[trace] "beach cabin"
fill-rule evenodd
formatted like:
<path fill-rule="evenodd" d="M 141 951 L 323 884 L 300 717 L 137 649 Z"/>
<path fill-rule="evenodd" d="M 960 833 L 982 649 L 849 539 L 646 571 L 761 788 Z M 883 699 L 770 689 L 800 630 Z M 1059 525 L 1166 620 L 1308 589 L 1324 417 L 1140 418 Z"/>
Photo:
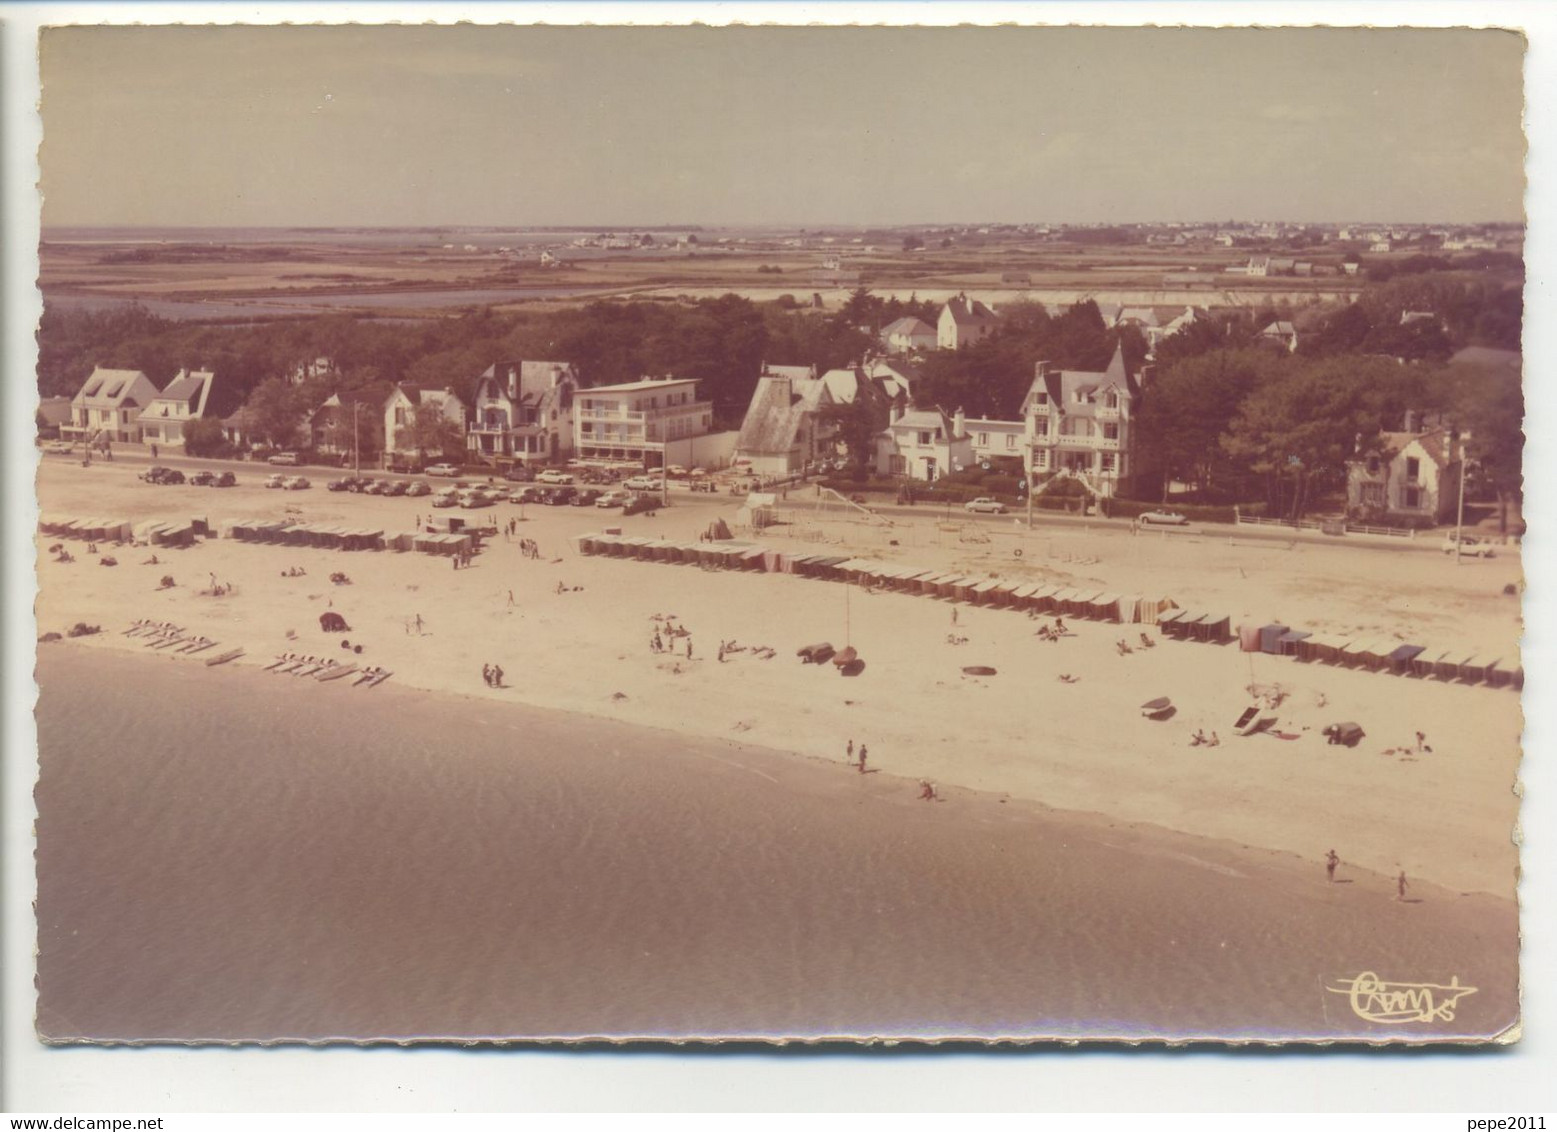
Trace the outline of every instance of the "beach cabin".
<path fill-rule="evenodd" d="M 1259 651 L 1274 655 L 1281 655 L 1282 651 L 1281 644 L 1282 637 L 1288 632 L 1288 626 L 1277 623 L 1271 623 L 1259 627 Z"/>
<path fill-rule="evenodd" d="M 1156 625 L 1164 636 L 1174 639 L 1183 639 L 1185 630 L 1181 623 L 1188 612 L 1181 609 L 1172 611 L 1161 616 Z"/>
<path fill-rule="evenodd" d="M 1191 633 L 1194 640 L 1204 643 L 1222 643 L 1232 639 L 1230 615 L 1206 615 L 1191 625 Z"/>
<path fill-rule="evenodd" d="M 1338 649 L 1337 658 L 1338 662 L 1347 667 L 1359 667 L 1363 665 L 1367 654 L 1367 650 L 1371 643 L 1369 639 L 1358 639 L 1346 642 Z"/>
<path fill-rule="evenodd" d="M 1494 661 L 1487 667 L 1485 678 L 1487 685 L 1493 687 L 1506 687 L 1512 684 L 1514 667 L 1503 667 L 1502 661 Z"/>
<path fill-rule="evenodd" d="M 1452 681 L 1459 677 L 1459 661 L 1470 656 L 1462 650 L 1454 649 L 1445 651 L 1434 661 L 1431 674 L 1439 680 Z"/>
<path fill-rule="evenodd" d="M 1461 660 L 1458 666 L 1459 680 L 1470 685 L 1485 681 L 1489 669 L 1495 667 L 1498 662 L 1497 658 L 1483 654 L 1468 656 Z"/>
<path fill-rule="evenodd" d="M 1414 660 L 1425 651 L 1424 646 L 1403 643 L 1395 647 L 1388 655 L 1386 659 L 1387 666 L 1392 673 L 1399 675 L 1410 675 L 1414 670 Z"/>
<path fill-rule="evenodd" d="M 1121 612 L 1122 599 L 1120 595 L 1111 593 L 1096 594 L 1088 603 L 1088 616 L 1094 620 L 1118 623 L 1122 621 Z"/>
<path fill-rule="evenodd" d="M 1257 625 L 1243 623 L 1238 626 L 1237 634 L 1240 652 L 1258 652 L 1260 644 L 1260 631 Z"/>
<path fill-rule="evenodd" d="M 1295 657 L 1299 656 L 1299 649 L 1300 643 L 1306 640 L 1312 635 L 1308 631 L 1290 630 L 1278 637 L 1279 655 Z"/>

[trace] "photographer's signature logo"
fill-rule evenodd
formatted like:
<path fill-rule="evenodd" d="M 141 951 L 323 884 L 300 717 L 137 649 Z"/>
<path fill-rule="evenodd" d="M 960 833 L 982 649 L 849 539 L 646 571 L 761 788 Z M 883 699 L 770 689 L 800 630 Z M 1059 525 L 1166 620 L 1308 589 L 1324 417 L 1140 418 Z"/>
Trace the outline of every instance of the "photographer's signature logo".
<path fill-rule="evenodd" d="M 1453 975 L 1449 984 L 1390 982 L 1383 981 L 1374 972 L 1364 972 L 1352 978 L 1338 980 L 1340 985 L 1325 987 L 1329 992 L 1348 996 L 1351 1008 L 1358 1017 L 1371 1022 L 1386 1024 L 1449 1022 L 1454 1020 L 1456 1006 L 1461 998 L 1476 993 L 1477 988 L 1461 985 Z"/>

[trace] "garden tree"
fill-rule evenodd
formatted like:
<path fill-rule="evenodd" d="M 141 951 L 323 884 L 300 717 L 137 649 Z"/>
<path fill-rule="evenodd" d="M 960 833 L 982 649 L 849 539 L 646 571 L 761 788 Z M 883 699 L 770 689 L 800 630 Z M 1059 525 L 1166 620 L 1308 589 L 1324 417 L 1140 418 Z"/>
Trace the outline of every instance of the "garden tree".
<path fill-rule="evenodd" d="M 274 377 L 263 381 L 248 398 L 247 405 L 253 417 L 254 428 L 267 444 L 274 447 L 285 447 L 293 442 L 304 415 L 310 407 L 304 403 L 300 389 L 291 385 L 284 378 Z"/>
<path fill-rule="evenodd" d="M 425 463 L 429 454 L 452 458 L 462 456 L 465 448 L 464 432 L 459 423 L 444 415 L 440 407 L 432 405 L 421 405 L 413 410 L 410 421 L 401 438 L 401 445 L 407 444 L 418 453 L 419 459 Z"/>
<path fill-rule="evenodd" d="M 1346 461 L 1358 452 L 1358 444 L 1376 436 L 1382 428 L 1396 427 L 1406 408 L 1412 407 L 1412 394 L 1424 395 L 1421 373 L 1413 373 L 1387 359 L 1340 358 L 1304 363 L 1296 360 L 1269 373 L 1243 401 L 1221 442 L 1225 453 L 1265 478 L 1271 511 L 1296 518 L 1305 513 L 1315 492 L 1344 486 Z"/>
<path fill-rule="evenodd" d="M 1216 493 L 1238 470 L 1218 441 L 1230 428 L 1245 398 L 1263 383 L 1272 380 L 1285 363 L 1266 350 L 1245 349 L 1238 351 L 1217 351 L 1161 366 L 1134 415 L 1133 426 L 1137 445 L 1136 468 L 1143 477 L 1162 479 L 1162 497 L 1166 502 L 1169 483 L 1176 480 L 1190 485 L 1200 497 Z"/>
<path fill-rule="evenodd" d="M 1185 359 L 1202 355 L 1217 350 L 1229 348 L 1230 340 L 1230 322 L 1225 318 L 1211 316 L 1198 318 L 1176 333 L 1160 340 L 1153 358 L 1159 369 Z"/>
<path fill-rule="evenodd" d="M 1361 304 L 1353 302 L 1323 316 L 1315 330 L 1301 338 L 1298 352 L 1305 356 L 1321 356 L 1359 351 L 1372 329 L 1372 323 L 1367 312 Z"/>
<path fill-rule="evenodd" d="M 1522 497 L 1522 472 L 1524 403 L 1522 377 L 1518 371 L 1499 367 L 1455 366 L 1446 375 L 1450 410 L 1455 425 L 1465 436 L 1465 456 L 1471 466 L 1467 470 L 1467 490 L 1476 483 L 1493 493 L 1498 503 L 1500 533 L 1507 534 L 1509 505 Z"/>
<path fill-rule="evenodd" d="M 223 433 L 220 420 L 212 417 L 203 417 L 187 421 L 183 427 L 184 451 L 188 456 L 204 457 L 221 455 L 227 450 L 228 444 Z"/>
<path fill-rule="evenodd" d="M 924 247 L 924 240 L 920 237 L 916 235 L 906 235 L 902 241 L 902 250 L 906 252 Z"/>
<path fill-rule="evenodd" d="M 767 344 L 765 361 L 772 364 L 816 366 L 819 373 L 857 363 L 872 349 L 875 339 L 836 316 L 808 310 L 786 312 L 780 304 L 770 304 L 764 310 Z"/>
<path fill-rule="evenodd" d="M 851 463 L 859 467 L 870 467 L 874 458 L 874 437 L 887 425 L 885 405 L 877 405 L 873 399 L 864 394 L 849 402 L 837 402 L 826 405 L 818 414 L 821 421 L 837 426 L 838 438 L 845 446 Z"/>

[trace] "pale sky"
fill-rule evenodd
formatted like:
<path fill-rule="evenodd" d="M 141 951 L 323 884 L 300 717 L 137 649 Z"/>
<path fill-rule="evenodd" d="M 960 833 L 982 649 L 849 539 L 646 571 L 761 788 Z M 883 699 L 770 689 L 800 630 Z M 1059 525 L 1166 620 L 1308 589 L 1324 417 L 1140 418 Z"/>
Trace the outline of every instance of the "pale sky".
<path fill-rule="evenodd" d="M 1510 32 L 1453 30 L 1202 30 L 970 28 L 749 28 L 299 27 L 191 28 L 75 27 L 43 33 L 44 220 L 47 225 L 402 225 L 905 224 L 968 221 L 1119 221 L 1253 219 L 1471 222 L 1522 219 L 1524 141 L 1521 131 L 1523 40 Z"/>

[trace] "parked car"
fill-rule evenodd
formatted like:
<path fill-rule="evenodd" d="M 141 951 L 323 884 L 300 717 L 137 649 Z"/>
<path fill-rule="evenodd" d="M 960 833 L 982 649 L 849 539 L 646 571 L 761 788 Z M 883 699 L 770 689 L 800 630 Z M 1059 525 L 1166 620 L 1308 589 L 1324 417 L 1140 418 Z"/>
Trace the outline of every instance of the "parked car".
<path fill-rule="evenodd" d="M 980 497 L 965 503 L 965 510 L 972 513 L 1004 514 L 1006 510 L 1005 506 L 996 499 L 989 497 Z"/>
<path fill-rule="evenodd" d="M 621 489 L 612 489 L 601 494 L 595 501 L 595 506 L 599 508 L 608 508 L 625 506 L 632 498 L 631 493 Z"/>
<path fill-rule="evenodd" d="M 406 496 L 408 489 L 408 485 L 406 481 L 400 480 L 395 480 L 388 483 L 383 494 L 394 497 Z"/>
<path fill-rule="evenodd" d="M 372 480 L 363 489 L 363 493 L 373 495 L 382 495 L 387 494 L 390 481 L 384 480 Z"/>
<path fill-rule="evenodd" d="M 470 488 L 456 494 L 460 505 L 464 508 L 477 508 L 491 505 L 494 501 L 483 488 Z"/>
<path fill-rule="evenodd" d="M 1186 525 L 1189 520 L 1183 514 L 1163 509 L 1159 509 L 1142 513 L 1137 520 L 1144 525 Z"/>
<path fill-rule="evenodd" d="M 224 471 L 218 474 L 212 486 L 219 488 L 237 486 L 237 481 L 236 475 L 230 471 Z"/>
<path fill-rule="evenodd" d="M 186 478 L 183 472 L 177 469 L 162 467 L 154 467 L 147 472 L 145 477 L 147 482 L 161 485 L 184 484 Z"/>
<path fill-rule="evenodd" d="M 270 465 L 280 466 L 297 466 L 300 462 L 298 454 L 294 452 L 281 452 L 270 455 L 267 460 Z"/>
<path fill-rule="evenodd" d="M 460 468 L 450 463 L 437 463 L 426 468 L 424 474 L 430 476 L 447 477 L 451 478 L 456 477 L 460 474 Z"/>
<path fill-rule="evenodd" d="M 154 465 L 139 475 L 139 478 L 148 483 L 159 483 L 161 479 L 170 469 L 162 466 L 158 466 Z"/>
<path fill-rule="evenodd" d="M 639 475 L 627 479 L 623 486 L 631 491 L 654 491 L 660 489 L 661 483 L 658 478 L 645 475 Z"/>
<path fill-rule="evenodd" d="M 603 493 L 593 488 L 583 488 L 569 501 L 571 506 L 593 506 Z"/>
<path fill-rule="evenodd" d="M 574 476 L 566 472 L 554 469 L 547 469 L 540 472 L 536 477 L 536 482 L 553 485 L 571 485 L 574 481 Z"/>
<path fill-rule="evenodd" d="M 433 494 L 430 501 L 431 506 L 439 508 L 458 506 L 458 493 L 451 489 L 444 489 Z"/>
<path fill-rule="evenodd" d="M 422 481 L 413 481 L 408 483 L 405 495 L 415 497 L 428 495 L 431 491 L 430 485 Z"/>
<path fill-rule="evenodd" d="M 529 504 L 541 502 L 546 490 L 536 485 L 531 484 L 515 490 L 509 494 L 508 498 L 510 502 L 521 504 Z"/>
<path fill-rule="evenodd" d="M 285 478 L 282 486 L 287 490 L 301 490 L 310 488 L 311 484 L 309 480 L 302 476 L 291 476 Z"/>
<path fill-rule="evenodd" d="M 214 484 L 216 478 L 216 474 L 209 470 L 201 470 L 191 474 L 188 481 L 191 485 L 198 486 L 210 486 Z"/>
<path fill-rule="evenodd" d="M 349 478 L 329 480 L 326 484 L 326 490 L 333 492 L 343 492 L 348 490 L 351 486 L 351 482 Z"/>
<path fill-rule="evenodd" d="M 74 445 L 69 442 L 61 441 L 54 441 L 44 446 L 44 451 L 48 453 L 66 455 L 73 453 L 74 449 Z"/>
<path fill-rule="evenodd" d="M 534 473 L 527 467 L 520 464 L 515 464 L 504 471 L 504 478 L 511 482 L 529 482 L 534 479 Z"/>
<path fill-rule="evenodd" d="M 1469 535 L 1460 536 L 1457 540 L 1455 532 L 1450 532 L 1442 543 L 1442 549 L 1445 554 L 1454 555 L 1457 545 L 1461 556 L 1495 558 L 1494 544 Z"/>
<path fill-rule="evenodd" d="M 576 494 L 576 489 L 568 485 L 554 486 L 547 492 L 543 502 L 548 505 L 555 506 L 567 505 Z"/>
<path fill-rule="evenodd" d="M 268 489 L 278 489 L 284 487 L 284 482 L 288 477 L 280 473 L 276 473 L 268 476 L 264 482 L 264 487 Z"/>
<path fill-rule="evenodd" d="M 684 478 L 688 473 L 686 468 L 677 464 L 673 464 L 666 467 L 666 473 L 672 478 Z"/>

